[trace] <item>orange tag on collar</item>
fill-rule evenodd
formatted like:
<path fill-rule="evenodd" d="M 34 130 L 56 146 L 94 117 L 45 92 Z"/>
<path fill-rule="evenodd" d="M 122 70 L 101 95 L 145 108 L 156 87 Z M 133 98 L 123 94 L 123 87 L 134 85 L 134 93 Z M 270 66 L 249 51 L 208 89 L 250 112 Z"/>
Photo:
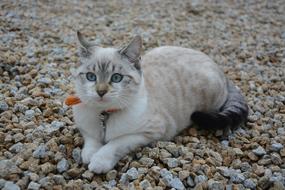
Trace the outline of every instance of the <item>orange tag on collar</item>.
<path fill-rule="evenodd" d="M 69 95 L 65 100 L 65 104 L 68 106 L 71 106 L 81 103 L 81 101 L 79 97 L 73 95 Z M 115 108 L 111 108 L 106 110 L 105 111 L 109 113 L 113 113 L 118 111 L 120 110 Z"/>
<path fill-rule="evenodd" d="M 73 95 L 69 95 L 65 100 L 65 104 L 68 106 L 76 105 L 77 104 L 81 103 L 81 99 L 80 101 L 79 97 Z"/>
<path fill-rule="evenodd" d="M 113 113 L 119 111 L 119 109 L 113 108 L 109 109 L 107 109 L 106 112 L 111 113 Z"/>

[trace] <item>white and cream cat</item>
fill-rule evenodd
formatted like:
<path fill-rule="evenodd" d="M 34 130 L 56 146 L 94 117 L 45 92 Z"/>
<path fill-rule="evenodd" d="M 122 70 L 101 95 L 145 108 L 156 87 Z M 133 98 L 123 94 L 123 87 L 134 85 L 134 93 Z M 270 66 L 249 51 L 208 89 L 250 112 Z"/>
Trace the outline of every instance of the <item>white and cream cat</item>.
<path fill-rule="evenodd" d="M 73 107 L 75 122 L 84 138 L 84 146 L 82 152 L 82 161 L 88 165 L 88 169 L 97 173 L 104 173 L 112 169 L 121 158 L 132 150 L 139 146 L 147 144 L 158 139 L 168 140 L 193 123 L 205 128 L 225 128 L 230 126 L 235 127 L 246 120 L 248 113 L 248 108 L 240 92 L 225 76 L 215 63 L 207 56 L 201 52 L 185 48 L 168 46 L 155 48 L 141 57 L 142 45 L 141 37 L 137 36 L 125 47 L 120 49 L 97 47 L 86 41 L 78 31 L 78 36 L 81 52 L 81 65 L 72 72 L 75 80 L 76 95 L 81 99 L 82 103 Z"/>

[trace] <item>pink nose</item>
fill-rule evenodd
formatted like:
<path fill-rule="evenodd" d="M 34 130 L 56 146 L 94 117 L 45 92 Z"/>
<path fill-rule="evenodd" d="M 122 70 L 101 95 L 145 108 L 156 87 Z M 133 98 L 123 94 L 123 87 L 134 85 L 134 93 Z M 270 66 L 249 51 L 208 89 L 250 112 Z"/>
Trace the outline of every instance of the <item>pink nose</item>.
<path fill-rule="evenodd" d="M 103 97 L 107 92 L 107 90 L 98 90 L 97 92 L 100 97 Z"/>

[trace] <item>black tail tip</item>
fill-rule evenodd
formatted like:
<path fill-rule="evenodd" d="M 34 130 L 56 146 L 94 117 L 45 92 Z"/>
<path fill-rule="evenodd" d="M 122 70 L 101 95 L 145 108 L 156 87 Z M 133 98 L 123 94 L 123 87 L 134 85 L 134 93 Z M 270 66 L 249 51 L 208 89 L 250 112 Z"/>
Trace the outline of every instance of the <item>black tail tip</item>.
<path fill-rule="evenodd" d="M 231 120 L 230 118 L 219 113 L 212 112 L 206 113 L 208 112 L 195 111 L 191 116 L 192 121 L 196 124 L 201 128 L 209 130 L 225 129 L 231 126 Z"/>

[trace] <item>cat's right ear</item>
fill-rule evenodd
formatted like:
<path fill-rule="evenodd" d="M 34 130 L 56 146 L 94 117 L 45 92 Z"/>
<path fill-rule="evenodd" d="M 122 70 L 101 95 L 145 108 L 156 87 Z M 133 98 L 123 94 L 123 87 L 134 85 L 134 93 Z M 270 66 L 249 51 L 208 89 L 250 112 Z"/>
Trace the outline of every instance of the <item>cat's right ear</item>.
<path fill-rule="evenodd" d="M 137 64 L 140 60 L 140 56 L 142 47 L 142 40 L 140 36 L 135 36 L 129 44 L 125 47 L 120 50 L 119 51 L 120 54 L 128 58 L 130 62 Z"/>
<path fill-rule="evenodd" d="M 79 44 L 79 52 L 81 57 L 86 58 L 90 57 L 91 53 L 91 50 L 92 44 L 91 44 L 88 42 L 86 40 L 83 36 L 78 30 L 77 33 L 77 37 Z"/>

